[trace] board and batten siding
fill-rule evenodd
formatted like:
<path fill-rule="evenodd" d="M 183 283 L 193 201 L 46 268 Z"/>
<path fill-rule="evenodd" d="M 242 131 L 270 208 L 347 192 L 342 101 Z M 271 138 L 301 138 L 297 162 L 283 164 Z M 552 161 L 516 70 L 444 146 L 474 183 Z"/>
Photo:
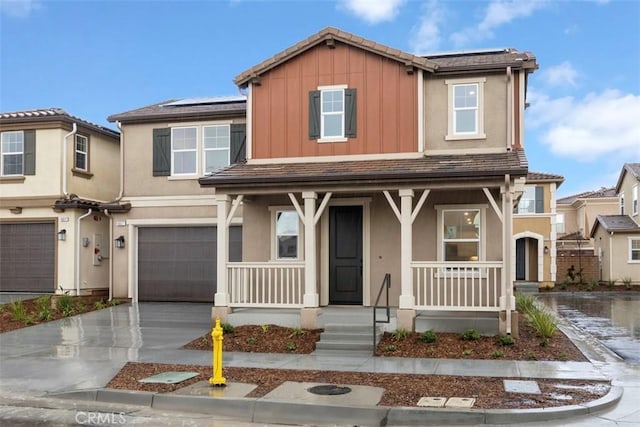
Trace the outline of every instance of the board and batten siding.
<path fill-rule="evenodd" d="M 252 158 L 257 159 L 296 157 L 417 152 L 417 73 L 407 74 L 405 65 L 352 46 L 336 43 L 335 48 L 319 45 L 293 58 L 262 75 L 259 85 L 252 86 Z M 319 142 L 309 138 L 309 92 L 317 90 L 319 86 L 344 85 L 357 91 L 357 135 L 344 142 Z"/>

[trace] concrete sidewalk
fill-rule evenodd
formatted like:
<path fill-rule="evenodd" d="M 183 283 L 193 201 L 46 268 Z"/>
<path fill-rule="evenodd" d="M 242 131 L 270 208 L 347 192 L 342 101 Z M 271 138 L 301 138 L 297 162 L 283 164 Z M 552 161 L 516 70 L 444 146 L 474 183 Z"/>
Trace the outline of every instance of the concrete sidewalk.
<path fill-rule="evenodd" d="M 207 365 L 211 364 L 211 356 L 208 352 L 185 350 L 179 347 L 210 329 L 210 304 L 142 303 L 134 305 L 124 305 L 10 332 L 0 335 L 0 375 L 2 391 L 19 393 L 37 397 L 63 393 L 95 400 L 101 395 L 117 403 L 121 398 L 101 390 L 127 361 Z M 603 351 L 590 349 L 593 362 L 529 362 L 478 360 L 433 360 L 425 359 L 320 356 L 316 355 L 224 353 L 224 366 L 291 369 L 336 370 L 385 373 L 401 372 L 408 373 L 523 378 L 549 378 L 597 380 L 613 379 L 616 386 L 631 387 L 630 394 L 636 396 L 640 386 L 640 370 L 638 366 L 625 364 Z M 573 408 L 572 416 L 586 416 L 585 423 L 598 421 L 602 426 L 602 417 L 607 415 L 613 420 L 640 422 L 640 412 L 634 403 L 627 405 L 624 395 L 616 408 L 590 416 L 588 407 Z M 274 413 L 258 400 L 253 400 L 252 422 L 298 422 L 294 418 L 284 419 L 259 418 L 259 414 L 280 413 L 313 414 L 308 407 L 298 411 L 285 410 L 296 402 L 278 402 L 282 406 Z M 199 399 L 191 397 L 162 396 L 141 397 L 144 403 L 163 402 L 163 409 L 177 409 L 171 401 L 183 404 L 187 408 Z M 466 424 L 503 422 L 484 413 L 481 418 L 458 419 L 459 411 L 448 417 Z M 397 425 L 402 421 L 411 424 L 411 416 L 424 423 L 420 410 L 398 410 L 408 418 L 396 417 Z M 380 411 L 380 407 L 373 407 L 373 414 L 381 413 L 389 423 L 391 412 Z M 616 390 L 602 408 L 608 406 L 620 397 Z M 545 419 L 566 415 L 548 409 Z M 517 410 L 504 415 L 514 421 Z M 525 416 L 520 422 L 537 419 Z M 298 421 L 305 424 L 311 420 L 302 418 Z M 364 424 L 353 418 L 354 424 Z M 357 413 L 347 410 L 344 415 Z M 350 422 L 346 417 L 338 420 Z"/>

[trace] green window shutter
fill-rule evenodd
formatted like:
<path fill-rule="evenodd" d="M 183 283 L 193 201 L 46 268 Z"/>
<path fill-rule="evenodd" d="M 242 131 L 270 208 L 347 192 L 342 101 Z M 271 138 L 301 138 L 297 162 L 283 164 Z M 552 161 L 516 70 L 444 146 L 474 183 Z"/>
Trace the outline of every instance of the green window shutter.
<path fill-rule="evenodd" d="M 36 171 L 36 139 L 35 130 L 25 130 L 23 134 L 24 136 L 24 146 L 23 158 L 24 166 L 23 175 L 35 175 Z"/>
<path fill-rule="evenodd" d="M 153 129 L 153 176 L 169 176 L 171 173 L 171 128 L 159 128 L 157 129 Z"/>
<path fill-rule="evenodd" d="M 345 137 L 350 138 L 356 138 L 357 123 L 356 106 L 356 89 L 346 89 L 344 94 L 345 98 Z"/>
<path fill-rule="evenodd" d="M 232 124 L 230 130 L 230 163 L 232 164 L 240 162 L 246 159 L 246 124 Z"/>
<path fill-rule="evenodd" d="M 309 139 L 319 139 L 321 135 L 320 116 L 321 112 L 320 107 L 320 102 L 321 96 L 320 91 L 309 91 Z"/>
<path fill-rule="evenodd" d="M 536 187 L 535 188 L 535 212 L 538 213 L 544 213 L 544 189 L 542 186 L 538 186 Z"/>

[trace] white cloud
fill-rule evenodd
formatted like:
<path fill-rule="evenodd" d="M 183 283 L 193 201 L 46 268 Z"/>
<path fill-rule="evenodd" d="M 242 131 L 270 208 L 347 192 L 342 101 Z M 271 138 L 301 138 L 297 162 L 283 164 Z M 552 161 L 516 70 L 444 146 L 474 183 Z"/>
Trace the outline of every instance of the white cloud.
<path fill-rule="evenodd" d="M 590 93 L 582 99 L 567 97 L 552 99 L 543 94 L 532 92 L 530 98 L 532 106 L 528 112 L 528 125 L 534 128 L 547 128 L 539 140 L 550 147 L 551 153 L 585 162 L 593 161 L 607 155 L 621 155 L 625 158 L 632 159 L 640 158 L 640 96 L 611 89 L 598 93 Z"/>
<path fill-rule="evenodd" d="M 0 0 L 0 13 L 11 17 L 24 18 L 28 17 L 33 11 L 40 8 L 40 3 L 34 0 Z"/>
<path fill-rule="evenodd" d="M 374 24 L 385 21 L 392 21 L 396 16 L 406 0 L 341 0 L 340 4 L 350 12 L 369 23 Z"/>
<path fill-rule="evenodd" d="M 459 46 L 465 46 L 472 40 L 476 42 L 482 40 L 493 38 L 493 30 L 518 18 L 530 16 L 536 10 L 546 7 L 547 1 L 494 0 L 488 4 L 485 15 L 481 22 L 477 25 L 472 27 L 468 27 L 458 32 L 452 34 L 450 38 L 454 45 Z"/>
<path fill-rule="evenodd" d="M 440 48 L 441 39 L 439 26 L 445 19 L 445 10 L 439 6 L 436 0 L 432 0 L 425 4 L 424 10 L 418 25 L 414 26 L 410 42 L 411 47 L 413 51 L 418 54 L 424 53 L 435 52 Z"/>
<path fill-rule="evenodd" d="M 541 74 L 541 80 L 550 86 L 570 86 L 575 87 L 577 82 L 578 73 L 571 63 L 567 61 L 560 64 L 546 68 Z"/>

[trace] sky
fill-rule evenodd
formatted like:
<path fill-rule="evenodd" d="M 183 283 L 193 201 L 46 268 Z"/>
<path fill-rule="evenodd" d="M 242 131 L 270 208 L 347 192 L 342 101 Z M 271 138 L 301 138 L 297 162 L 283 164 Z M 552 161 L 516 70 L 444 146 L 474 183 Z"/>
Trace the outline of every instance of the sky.
<path fill-rule="evenodd" d="M 479 0 L 306 0 L 270 1 L 244 0 L 180 1 L 176 0 L 80 1 L 48 0 L 0 0 L 0 108 L 1 112 L 57 107 L 88 121 L 113 128 L 107 116 L 170 99 L 234 95 L 239 93 L 232 80 L 240 73 L 330 25 L 409 53 L 419 54 L 510 47 L 534 53 L 540 68 L 529 79 L 525 120 L 525 149 L 531 171 L 559 174 L 566 178 L 558 190 L 558 197 L 615 185 L 624 162 L 640 162 L 640 0 L 529 1 Z"/>

